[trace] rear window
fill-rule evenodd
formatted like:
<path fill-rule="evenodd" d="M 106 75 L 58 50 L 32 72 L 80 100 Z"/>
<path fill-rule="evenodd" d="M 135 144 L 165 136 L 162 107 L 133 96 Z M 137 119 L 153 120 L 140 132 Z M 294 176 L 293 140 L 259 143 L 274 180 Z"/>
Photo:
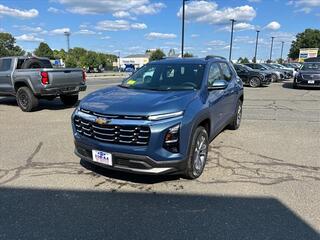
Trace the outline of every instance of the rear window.
<path fill-rule="evenodd" d="M 46 59 L 37 59 L 40 63 L 41 64 L 41 68 L 53 68 L 52 64 L 51 64 L 50 60 Z M 27 60 L 29 59 L 18 59 L 17 68 L 17 69 L 21 69 L 23 63 Z"/>
<path fill-rule="evenodd" d="M 11 64 L 12 60 L 10 59 L 0 59 L 0 71 L 9 71 L 11 68 Z"/>

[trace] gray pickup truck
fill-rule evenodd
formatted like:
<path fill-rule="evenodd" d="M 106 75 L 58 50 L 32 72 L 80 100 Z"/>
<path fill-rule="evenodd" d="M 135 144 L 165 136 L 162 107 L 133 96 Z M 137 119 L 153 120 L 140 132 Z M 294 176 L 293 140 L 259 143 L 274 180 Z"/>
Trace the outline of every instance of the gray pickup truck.
<path fill-rule="evenodd" d="M 77 103 L 79 91 L 86 91 L 85 74 L 82 69 L 72 68 L 53 68 L 49 59 L 45 58 L 10 57 L 5 57 L 0 59 L 0 96 L 16 96 L 17 103 L 22 110 L 28 112 L 33 111 L 38 105 L 39 99 L 43 99 L 52 100 L 59 96 L 62 102 L 67 106 L 72 106 Z"/>

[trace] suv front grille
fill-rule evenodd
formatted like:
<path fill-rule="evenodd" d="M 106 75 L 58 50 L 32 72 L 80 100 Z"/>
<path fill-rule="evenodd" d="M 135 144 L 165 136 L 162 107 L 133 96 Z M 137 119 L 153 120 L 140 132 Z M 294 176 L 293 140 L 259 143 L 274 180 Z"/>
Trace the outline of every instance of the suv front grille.
<path fill-rule="evenodd" d="M 75 116 L 74 121 L 76 131 L 82 135 L 91 138 L 99 140 L 104 142 L 116 144 L 137 145 L 148 145 L 149 140 L 150 136 L 150 128 L 146 126 L 130 125 L 101 125 L 87 120 L 78 116 Z"/>

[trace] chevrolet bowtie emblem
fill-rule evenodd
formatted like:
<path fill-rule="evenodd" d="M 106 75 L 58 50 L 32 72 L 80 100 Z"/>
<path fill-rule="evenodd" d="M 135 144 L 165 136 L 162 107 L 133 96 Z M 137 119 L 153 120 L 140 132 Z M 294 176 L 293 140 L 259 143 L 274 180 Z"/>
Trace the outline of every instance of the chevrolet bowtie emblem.
<path fill-rule="evenodd" d="M 100 125 L 103 125 L 109 123 L 111 120 L 104 118 L 98 117 L 95 122 Z"/>

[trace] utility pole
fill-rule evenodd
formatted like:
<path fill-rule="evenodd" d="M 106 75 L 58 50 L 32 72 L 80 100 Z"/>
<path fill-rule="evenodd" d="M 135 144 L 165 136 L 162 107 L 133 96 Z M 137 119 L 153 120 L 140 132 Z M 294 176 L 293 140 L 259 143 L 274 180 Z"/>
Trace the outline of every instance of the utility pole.
<path fill-rule="evenodd" d="M 231 62 L 232 53 L 233 39 L 234 25 L 234 23 L 237 21 L 234 19 L 229 20 L 231 21 L 231 34 L 230 45 L 229 60 Z"/>
<path fill-rule="evenodd" d="M 261 31 L 257 30 L 256 31 L 257 35 L 256 36 L 256 43 L 255 50 L 254 59 L 254 63 L 258 62 L 257 61 L 257 52 L 258 46 L 259 32 Z"/>
<path fill-rule="evenodd" d="M 182 0 L 182 6 L 183 4 L 182 9 L 182 29 L 181 44 L 181 56 L 183 59 L 184 53 L 184 39 L 185 23 L 185 2 L 188 0 Z"/>
<path fill-rule="evenodd" d="M 283 55 L 284 41 L 280 42 L 282 43 L 281 50 L 281 55 L 280 59 L 281 63 L 283 62 L 283 58 L 282 60 Z"/>
<path fill-rule="evenodd" d="M 118 70 L 120 73 L 121 69 L 120 56 L 120 52 L 119 50 L 118 57 L 118 61 L 119 59 L 118 66 Z"/>
<path fill-rule="evenodd" d="M 271 42 L 270 57 L 269 60 L 272 61 L 272 54 L 273 48 L 274 38 L 276 37 L 271 37 L 272 41 Z"/>
<path fill-rule="evenodd" d="M 67 52 L 69 52 L 70 48 L 70 37 L 71 33 L 69 31 L 65 31 L 67 32 L 64 32 L 65 37 L 66 35 L 67 41 Z"/>

